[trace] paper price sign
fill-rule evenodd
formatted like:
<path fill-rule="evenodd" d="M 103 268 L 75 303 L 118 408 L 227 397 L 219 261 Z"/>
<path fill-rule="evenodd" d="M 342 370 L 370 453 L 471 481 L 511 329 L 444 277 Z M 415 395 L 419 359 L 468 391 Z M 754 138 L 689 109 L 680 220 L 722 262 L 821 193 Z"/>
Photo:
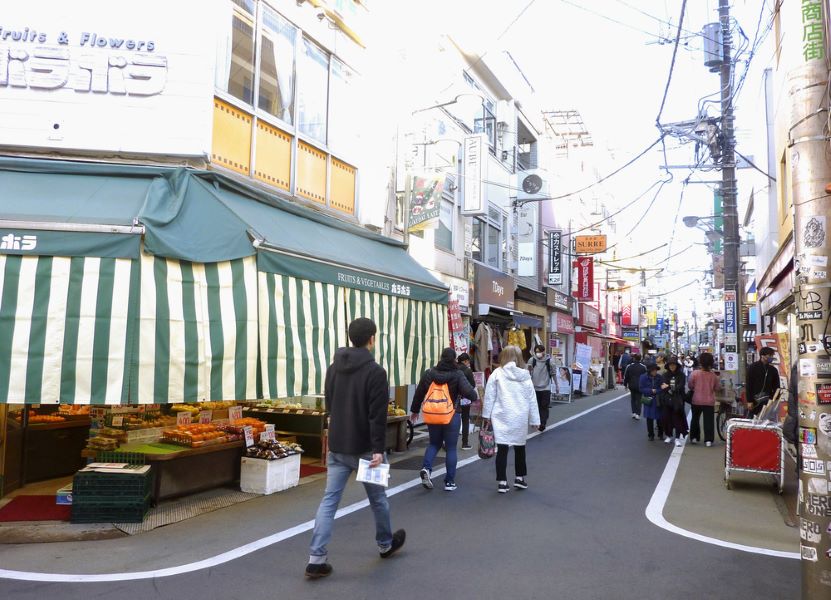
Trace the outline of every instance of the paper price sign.
<path fill-rule="evenodd" d="M 199 424 L 210 424 L 212 420 L 212 411 L 208 410 L 209 411 L 203 411 L 199 412 Z"/>
<path fill-rule="evenodd" d="M 234 423 L 238 419 L 242 418 L 242 406 L 234 406 L 229 408 L 229 419 L 230 423 Z"/>
<path fill-rule="evenodd" d="M 253 428 L 250 426 L 246 426 L 243 428 L 245 439 L 246 448 L 254 445 Z"/>
<path fill-rule="evenodd" d="M 177 425 L 190 425 L 192 422 L 192 418 L 190 412 L 182 411 L 177 414 Z"/>
<path fill-rule="evenodd" d="M 119 427 L 123 426 L 123 416 L 113 416 L 112 421 L 112 426 L 115 427 Z"/>
<path fill-rule="evenodd" d="M 266 440 L 275 441 L 276 437 L 275 426 L 272 424 L 268 424 L 265 426 L 265 430 L 262 435 L 266 435 Z"/>

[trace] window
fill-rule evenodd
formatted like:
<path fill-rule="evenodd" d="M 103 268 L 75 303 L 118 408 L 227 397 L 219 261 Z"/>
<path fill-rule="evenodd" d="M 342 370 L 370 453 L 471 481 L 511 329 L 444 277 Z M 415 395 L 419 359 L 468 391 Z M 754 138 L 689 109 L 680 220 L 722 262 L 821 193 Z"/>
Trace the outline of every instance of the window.
<path fill-rule="evenodd" d="M 505 246 L 506 242 L 503 232 L 507 230 L 506 224 L 507 218 L 500 210 L 491 208 L 487 222 L 479 218 L 473 218 L 472 239 L 472 259 L 485 264 L 490 267 L 499 270 L 507 263 L 506 250 Z"/>
<path fill-rule="evenodd" d="M 489 224 L 488 229 L 486 255 L 486 264 L 495 269 L 499 269 L 500 265 L 500 231 Z"/>
<path fill-rule="evenodd" d="M 224 38 L 219 41 L 217 49 L 216 87 L 221 90 L 248 104 L 253 104 L 254 82 L 254 28 L 256 7 L 254 0 L 234 0 L 227 3 L 227 27 Z"/>
<path fill-rule="evenodd" d="M 453 231 L 455 206 L 452 201 L 445 199 L 441 199 L 440 210 L 439 225 L 435 233 L 435 244 L 436 248 L 448 251 L 453 253 Z"/>
<path fill-rule="evenodd" d="M 329 82 L 329 55 L 308 40 L 304 38 L 298 64 L 298 130 L 313 139 L 325 144 L 327 140 L 327 105 Z"/>
<path fill-rule="evenodd" d="M 486 226 L 484 222 L 478 219 L 473 219 L 471 246 L 472 252 L 472 260 L 479 262 L 484 262 L 483 244 L 482 242 L 484 238 Z"/>
<path fill-rule="evenodd" d="M 328 138 L 329 146 L 336 149 L 353 148 L 360 131 L 360 121 L 354 117 L 359 113 L 357 104 L 360 100 L 356 86 L 356 74 L 341 61 L 333 57 L 331 61 L 330 102 L 329 104 L 332 110 L 329 116 L 329 133 Z"/>
<path fill-rule="evenodd" d="M 491 154 L 495 154 L 496 150 L 496 119 L 491 109 L 487 106 L 493 104 L 489 102 L 482 104 L 480 116 L 474 120 L 474 133 L 486 133 L 488 140 Z"/>
<path fill-rule="evenodd" d="M 261 41 L 260 75 L 257 107 L 289 124 L 294 123 L 294 98 L 295 76 L 294 72 L 295 58 L 295 43 L 298 30 L 266 5 L 263 12 L 263 20 L 260 37 Z"/>

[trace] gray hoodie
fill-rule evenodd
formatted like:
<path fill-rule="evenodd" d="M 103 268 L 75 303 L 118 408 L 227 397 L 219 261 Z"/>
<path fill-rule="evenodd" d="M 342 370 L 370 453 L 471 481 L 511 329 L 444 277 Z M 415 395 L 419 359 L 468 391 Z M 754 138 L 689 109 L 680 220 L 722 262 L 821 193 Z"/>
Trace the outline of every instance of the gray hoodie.
<path fill-rule="evenodd" d="M 549 390 L 552 380 L 555 376 L 556 372 L 550 356 L 546 354 L 542 359 L 537 359 L 535 355 L 531 357 L 528 363 L 528 368 L 531 373 L 532 382 L 536 391 L 544 391 Z"/>

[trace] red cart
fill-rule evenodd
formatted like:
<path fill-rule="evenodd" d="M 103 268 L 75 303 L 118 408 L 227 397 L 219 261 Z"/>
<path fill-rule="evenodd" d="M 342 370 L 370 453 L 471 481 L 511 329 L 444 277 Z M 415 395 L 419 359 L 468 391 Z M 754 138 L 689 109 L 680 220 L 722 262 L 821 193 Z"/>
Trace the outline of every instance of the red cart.
<path fill-rule="evenodd" d="M 784 476 L 784 457 L 785 445 L 781 428 L 778 423 L 768 421 L 760 422 L 748 419 L 729 419 L 726 427 L 727 433 L 725 463 L 725 485 L 730 489 L 730 472 L 743 472 L 773 475 L 778 481 L 779 494 L 783 492 Z"/>

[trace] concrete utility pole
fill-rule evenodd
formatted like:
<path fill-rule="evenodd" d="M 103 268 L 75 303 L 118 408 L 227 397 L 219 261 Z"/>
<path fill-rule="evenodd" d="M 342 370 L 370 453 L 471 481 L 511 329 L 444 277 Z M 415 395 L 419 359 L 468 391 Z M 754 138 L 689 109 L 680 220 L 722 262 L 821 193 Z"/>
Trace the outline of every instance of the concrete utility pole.
<path fill-rule="evenodd" d="M 734 65 L 731 56 L 731 45 L 732 41 L 729 0 L 719 0 L 719 19 L 722 31 L 722 60 L 720 68 L 722 139 L 722 183 L 724 238 L 725 345 L 725 366 L 734 385 L 740 383 L 744 376 L 746 360 L 740 351 L 741 329 L 741 319 L 739 313 L 740 300 L 742 292 L 739 279 L 739 224 L 737 204 L 737 188 L 735 158 L 735 143 L 732 82 Z M 729 320 L 728 311 L 732 305 L 732 326 Z"/>
<path fill-rule="evenodd" d="M 791 3 L 803 26 L 803 31 L 789 32 L 802 47 L 802 64 L 787 75 L 791 106 L 789 144 L 794 224 L 796 282 L 795 301 L 800 332 L 799 357 L 799 446 L 801 454 L 799 500 L 803 599 L 817 600 L 831 598 L 831 484 L 828 477 L 831 455 L 831 366 L 828 331 L 831 294 L 828 259 L 831 249 L 827 227 L 831 219 L 831 199 L 828 192 L 831 179 L 831 161 L 827 126 L 829 114 L 828 78 L 827 2 Z"/>

